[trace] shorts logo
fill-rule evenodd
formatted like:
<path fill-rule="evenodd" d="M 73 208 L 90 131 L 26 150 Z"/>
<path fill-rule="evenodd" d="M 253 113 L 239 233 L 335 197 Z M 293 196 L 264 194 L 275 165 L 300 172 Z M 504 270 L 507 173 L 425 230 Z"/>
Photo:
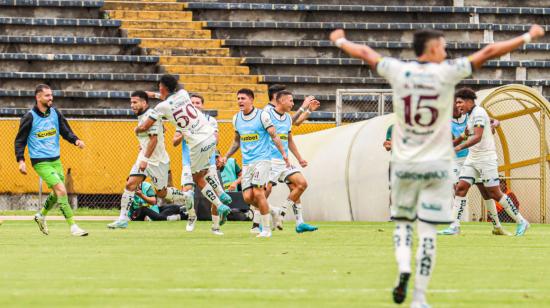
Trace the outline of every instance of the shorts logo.
<path fill-rule="evenodd" d="M 39 132 L 36 133 L 36 137 L 38 137 L 40 139 L 51 137 L 56 135 L 57 133 L 56 127 L 48 130 Z"/>
<path fill-rule="evenodd" d="M 251 142 L 258 141 L 259 139 L 259 134 L 245 134 L 240 136 L 240 140 L 243 142 Z"/>
<path fill-rule="evenodd" d="M 211 143 L 213 144 L 210 144 L 204 147 L 202 147 L 200 151 L 202 152 L 200 153 L 205 152 L 209 150 L 217 144 L 215 143 Z"/>

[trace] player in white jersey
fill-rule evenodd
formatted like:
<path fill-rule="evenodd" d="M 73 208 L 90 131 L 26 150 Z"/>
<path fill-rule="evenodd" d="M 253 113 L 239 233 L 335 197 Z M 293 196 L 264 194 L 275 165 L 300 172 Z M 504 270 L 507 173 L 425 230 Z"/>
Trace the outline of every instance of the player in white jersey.
<path fill-rule="evenodd" d="M 468 88 L 463 88 L 455 91 L 455 102 L 453 111 L 452 126 L 452 131 L 453 139 L 458 138 L 464 134 L 467 127 L 468 118 L 468 113 L 462 113 L 457 106 L 464 101 L 470 99 L 474 101 L 477 97 L 474 91 Z M 483 183 L 479 178 L 475 178 L 475 183 L 483 199 L 485 206 L 488 210 L 493 226 L 492 234 L 497 235 L 510 235 L 510 233 L 504 230 L 500 223 L 496 206 L 495 201 L 491 198 L 489 193 Z M 438 232 L 438 234 L 445 235 L 456 235 L 460 233 L 460 221 L 465 209 L 467 203 L 467 199 L 459 204 L 453 202 L 454 214 L 454 222 L 447 228 Z M 453 168 L 456 184 L 458 184 L 459 180 L 460 172 L 469 153 L 469 149 L 462 149 L 456 153 L 455 164 Z M 499 121 L 490 119 L 491 133 L 494 134 L 496 129 L 499 125 Z"/>
<path fill-rule="evenodd" d="M 219 180 L 216 164 L 215 153 L 210 158 L 207 181 L 212 180 L 209 183 L 214 189 L 219 198 L 224 204 L 228 205 L 232 202 L 232 198 L 225 192 Z M 189 150 L 187 144 L 183 141 L 182 148 L 182 173 L 181 180 L 182 190 L 186 191 L 194 189 L 194 185 L 191 170 Z M 211 206 L 212 224 L 212 233 L 216 235 L 223 235 L 220 229 L 220 218 L 217 212 L 217 209 L 213 203 Z M 188 210 L 188 220 L 186 229 L 189 233 L 193 231 L 197 217 L 194 207 L 193 207 Z M 204 97 L 197 94 L 191 94 L 190 97 L 192 103 L 196 109 L 202 112 L 204 111 Z M 218 140 L 218 124 L 215 118 L 205 113 L 204 114 L 213 130 L 217 142 Z M 180 128 L 177 128 L 173 141 L 174 146 L 178 146 L 183 140 L 183 134 Z"/>
<path fill-rule="evenodd" d="M 524 235 L 530 224 L 522 217 L 512 199 L 501 191 L 500 187 L 497 156 L 495 144 L 492 134 L 491 122 L 486 110 L 480 106 L 476 106 L 475 102 L 476 96 L 474 91 L 467 88 L 457 91 L 457 104 L 462 113 L 468 114 L 467 128 L 464 134 L 454 140 L 456 152 L 465 149 L 469 149 L 468 155 L 460 172 L 459 181 L 456 187 L 454 205 L 459 215 L 466 205 L 466 195 L 470 187 L 479 179 L 483 184 L 490 198 L 500 203 L 506 211 L 517 223 L 516 236 Z M 495 205 L 489 209 L 491 217 L 494 222 L 496 228 L 502 229 Z M 458 220 L 453 223 L 450 228 L 458 232 L 460 226 Z"/>
<path fill-rule="evenodd" d="M 211 127 L 203 113 L 199 111 L 193 106 L 188 93 L 184 89 L 180 89 L 176 78 L 171 75 L 163 75 L 160 80 L 159 85 L 160 98 L 164 100 L 154 108 L 154 113 L 136 128 L 136 133 L 140 133 L 146 130 L 162 117 L 166 119 L 176 127 L 174 128 L 180 128 L 190 150 L 191 170 L 194 183 L 200 188 L 203 195 L 212 203 L 216 206 L 220 217 L 221 225 L 225 222 L 230 211 L 229 207 L 221 202 L 213 187 L 208 183 L 212 181 L 208 173 L 208 169 L 210 165 L 209 159 L 215 151 L 217 142 L 214 133 L 214 129 Z M 156 95 L 156 93 L 150 93 L 150 95 Z"/>
<path fill-rule="evenodd" d="M 396 223 L 394 238 L 395 249 L 399 272 L 397 284 L 392 293 L 394 302 L 401 303 L 405 300 L 411 269 L 411 257 L 413 221 L 418 220 L 417 224 L 419 239 L 414 293 L 411 307 L 429 307 L 426 298 L 426 290 L 435 265 L 437 223 L 445 223 L 451 221 L 451 206 L 449 201 L 453 195 L 452 165 L 454 153 L 451 141 L 450 119 L 452 112 L 455 85 L 472 73 L 472 69 L 479 69 L 485 61 L 505 54 L 545 34 L 543 28 L 535 24 L 525 35 L 501 42 L 490 44 L 467 58 L 462 58 L 450 61 L 446 60 L 445 41 L 443 32 L 431 30 L 417 31 L 414 36 L 413 45 L 417 59 L 411 63 L 381 56 L 368 46 L 356 44 L 347 40 L 343 30 L 332 31 L 330 38 L 336 45 L 352 56 L 364 60 L 383 77 L 388 80 L 393 90 L 393 103 L 396 120 L 392 140 L 392 216 Z"/>
<path fill-rule="evenodd" d="M 134 199 L 136 189 L 146 177 L 150 178 L 158 196 L 181 206 L 185 205 L 188 206 L 193 197 L 192 193 L 184 193 L 173 187 L 168 187 L 168 177 L 170 160 L 165 148 L 164 139 L 164 129 L 161 120 L 157 121 L 146 130 L 136 135 L 140 146 L 140 152 L 127 180 L 126 187 L 121 199 L 120 217 L 114 222 L 107 226 L 112 229 L 121 228 L 127 228 L 129 219 L 128 215 L 128 211 Z M 154 114 L 153 110 L 149 108 L 148 97 L 144 91 L 136 91 L 131 94 L 131 109 L 138 117 L 138 122 L 141 124 Z"/>

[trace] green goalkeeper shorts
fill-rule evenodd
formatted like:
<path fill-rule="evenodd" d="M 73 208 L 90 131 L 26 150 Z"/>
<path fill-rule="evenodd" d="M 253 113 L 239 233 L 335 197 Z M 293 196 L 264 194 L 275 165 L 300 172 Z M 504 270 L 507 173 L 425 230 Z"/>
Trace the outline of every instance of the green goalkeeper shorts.
<path fill-rule="evenodd" d="M 65 180 L 63 167 L 59 159 L 54 161 L 41 162 L 34 165 L 33 167 L 37 173 L 46 183 L 49 189 L 50 188 L 60 183 L 64 183 Z"/>

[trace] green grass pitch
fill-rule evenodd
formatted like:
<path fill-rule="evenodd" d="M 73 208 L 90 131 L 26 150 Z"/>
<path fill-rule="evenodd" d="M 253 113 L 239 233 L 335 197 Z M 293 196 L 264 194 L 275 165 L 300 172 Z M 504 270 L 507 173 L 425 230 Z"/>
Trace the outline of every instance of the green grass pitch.
<path fill-rule="evenodd" d="M 391 300 L 390 291 L 396 276 L 392 242 L 393 225 L 389 223 L 318 223 L 320 230 L 314 233 L 297 235 L 287 223 L 287 230 L 275 233 L 272 239 L 258 239 L 248 233 L 249 223 L 228 223 L 222 230 L 227 234 L 221 238 L 210 234 L 208 222 L 199 222 L 195 233 L 185 233 L 183 222 L 133 222 L 128 230 L 107 230 L 105 222 L 81 222 L 80 226 L 91 232 L 87 238 L 73 238 L 64 222 L 49 222 L 50 236 L 41 235 L 33 221 L 6 221 L 0 228 L 0 307 L 249 307 L 397 307 Z M 525 237 L 497 237 L 490 234 L 490 224 L 464 224 L 462 236 L 438 238 L 437 262 L 428 297 L 433 307 L 550 307 L 550 225 L 533 225 Z M 505 225 L 509 231 L 513 231 L 513 225 Z M 409 297 L 404 307 L 411 303 Z"/>

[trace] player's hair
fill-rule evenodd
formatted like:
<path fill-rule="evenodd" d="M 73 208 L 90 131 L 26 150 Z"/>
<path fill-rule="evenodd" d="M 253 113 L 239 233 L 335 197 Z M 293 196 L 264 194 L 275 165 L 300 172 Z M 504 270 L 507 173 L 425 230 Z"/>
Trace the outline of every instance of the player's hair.
<path fill-rule="evenodd" d="M 245 88 L 240 89 L 237 93 L 237 95 L 242 94 L 244 94 L 248 96 L 253 99 L 254 99 L 254 93 L 251 89 Z"/>
<path fill-rule="evenodd" d="M 272 100 L 274 99 L 276 94 L 281 91 L 286 90 L 286 86 L 281 84 L 273 84 L 275 85 L 271 85 L 268 89 L 268 96 L 270 100 Z"/>
<path fill-rule="evenodd" d="M 478 98 L 477 97 L 475 92 L 473 89 L 466 87 L 465 87 L 458 89 L 455 93 L 455 98 L 460 98 L 465 100 L 469 99 L 473 101 Z"/>
<path fill-rule="evenodd" d="M 194 93 L 190 95 L 190 99 L 191 98 L 195 97 L 200 99 L 203 105 L 205 101 L 203 96 L 202 96 L 198 94 L 194 94 Z"/>
<path fill-rule="evenodd" d="M 283 97 L 288 95 L 292 95 L 292 92 L 284 90 L 277 92 L 276 95 L 276 101 L 279 101 Z"/>
<path fill-rule="evenodd" d="M 170 93 L 174 93 L 177 90 L 178 86 L 178 81 L 176 77 L 172 75 L 166 74 L 160 77 L 159 83 L 163 85 L 167 88 Z"/>
<path fill-rule="evenodd" d="M 35 96 L 39 93 L 45 91 L 43 90 L 49 89 L 51 90 L 50 86 L 49 86 L 45 84 L 38 84 L 40 85 L 36 86 L 35 91 Z"/>
<path fill-rule="evenodd" d="M 442 37 L 444 37 L 444 33 L 440 31 L 431 29 L 421 29 L 423 30 L 416 31 L 414 34 L 413 42 L 413 46 L 415 53 L 417 57 L 422 55 L 425 51 L 427 42 L 434 39 L 438 39 Z"/>
<path fill-rule="evenodd" d="M 148 96 L 146 92 L 141 90 L 138 90 L 131 93 L 130 97 L 138 97 L 143 100 L 148 104 L 149 104 L 149 100 Z"/>

